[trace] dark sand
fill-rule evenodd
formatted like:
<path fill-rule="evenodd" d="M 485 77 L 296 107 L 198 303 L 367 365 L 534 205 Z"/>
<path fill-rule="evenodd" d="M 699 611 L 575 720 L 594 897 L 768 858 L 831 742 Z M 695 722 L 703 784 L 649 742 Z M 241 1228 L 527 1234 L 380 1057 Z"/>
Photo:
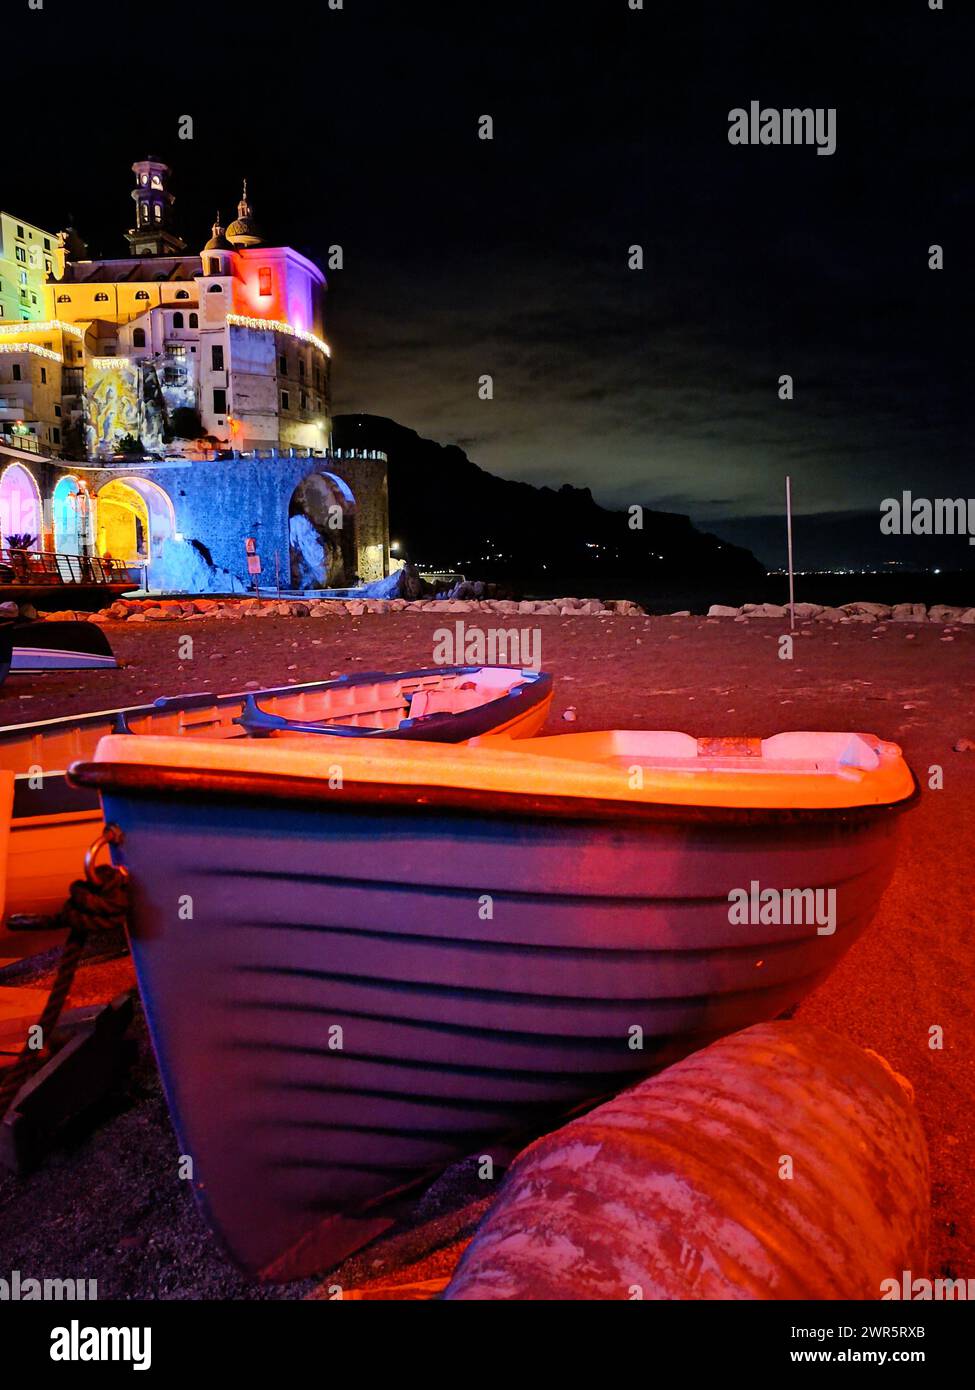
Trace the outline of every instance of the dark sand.
<path fill-rule="evenodd" d="M 467 614 L 464 622 L 541 626 L 543 666 L 557 676 L 556 699 L 547 732 L 650 727 L 718 735 L 836 728 L 870 731 L 901 743 L 924 788 L 920 806 L 906 819 L 902 857 L 877 919 L 825 983 L 801 1005 L 800 1015 L 879 1052 L 913 1083 L 931 1151 L 933 1194 L 930 1275 L 975 1278 L 975 1189 L 970 1156 L 975 1148 L 975 1027 L 973 1021 L 975 854 L 975 751 L 953 752 L 959 738 L 975 739 L 975 626 L 815 624 L 800 630 L 792 663 L 777 659 L 780 622 L 582 616 L 571 618 L 500 618 Z M 70 1136 L 44 1169 L 24 1180 L 0 1175 L 0 1274 L 98 1278 L 100 1297 L 302 1297 L 316 1286 L 255 1287 L 230 1268 L 176 1176 L 174 1140 L 141 1023 L 142 1055 L 135 1073 L 95 1126 Z M 14 676 L 0 690 L 0 723 L 121 705 L 168 694 L 321 678 L 348 670 L 407 668 L 431 663 L 433 630 L 457 619 L 426 612 L 312 619 L 260 618 L 107 626 L 125 670 L 78 675 Z M 484 1203 L 484 1187 L 466 1165 L 458 1165 L 420 1200 L 408 1229 L 356 1256 L 318 1288 L 410 1285 L 399 1297 L 426 1297 L 441 1284 Z M 101 955 L 80 971 L 73 1003 L 109 997 L 132 982 L 128 959 Z M 195 638 L 195 660 L 178 662 L 176 640 L 188 632 Z M 927 790 L 928 768 L 944 768 L 944 790 Z M 944 1029 L 944 1051 L 928 1049 L 931 1026 Z M 562 720 L 571 705 L 576 722 Z"/>

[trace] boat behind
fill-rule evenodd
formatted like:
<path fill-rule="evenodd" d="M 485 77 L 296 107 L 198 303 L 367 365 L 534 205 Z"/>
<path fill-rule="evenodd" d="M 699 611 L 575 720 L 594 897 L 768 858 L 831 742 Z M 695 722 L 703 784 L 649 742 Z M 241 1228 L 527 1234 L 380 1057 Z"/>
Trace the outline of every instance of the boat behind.
<path fill-rule="evenodd" d="M 239 745 L 109 737 L 73 778 L 102 792 L 106 815 L 125 835 L 117 854 L 137 886 L 131 950 L 182 1152 L 193 1157 L 197 1194 L 230 1251 L 247 1269 L 286 1278 L 330 1265 L 384 1227 L 383 1200 L 466 1154 L 491 1155 L 502 1137 L 539 1131 L 722 1034 L 774 1017 L 801 1000 L 870 922 L 893 867 L 897 813 L 915 796 L 915 781 L 896 747 L 868 736 L 800 734 L 739 742 L 696 740 L 682 733 L 562 736 L 458 749 L 396 744 L 300 749 L 283 742 Z M 834 923 L 733 917 L 730 894 L 763 890 L 835 890 Z"/>
<path fill-rule="evenodd" d="M 206 693 L 160 698 L 155 703 L 0 727 L 0 768 L 15 773 L 14 805 L 8 853 L 7 913 L 51 915 L 61 909 L 71 882 L 80 875 L 85 851 L 103 822 L 96 792 L 69 786 L 64 772 L 71 761 L 92 757 L 101 738 L 114 732 L 211 740 L 350 738 L 460 742 L 489 733 L 506 739 L 535 735 L 544 724 L 552 699 L 552 679 L 549 674 L 516 668 L 464 666 L 391 673 L 369 672 L 335 679 L 222 695 Z"/>

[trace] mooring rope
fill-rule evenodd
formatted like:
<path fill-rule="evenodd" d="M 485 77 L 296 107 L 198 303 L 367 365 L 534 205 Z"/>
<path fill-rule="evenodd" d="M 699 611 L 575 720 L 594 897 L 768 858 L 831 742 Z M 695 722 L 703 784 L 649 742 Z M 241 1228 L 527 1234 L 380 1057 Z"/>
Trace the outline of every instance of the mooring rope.
<path fill-rule="evenodd" d="M 49 1043 L 73 983 L 77 968 L 90 932 L 94 929 L 114 928 L 125 923 L 129 906 L 129 880 L 125 868 L 108 864 L 94 865 L 94 857 L 103 844 L 120 842 L 121 836 L 115 827 L 108 826 L 88 852 L 85 865 L 86 877 L 72 882 L 67 900 L 56 920 L 57 926 L 68 928 L 68 934 L 48 997 L 35 1027 L 39 1028 L 42 1047 L 33 1047 L 28 1037 L 15 1063 L 0 1075 L 0 1124 L 31 1071 L 43 1063 L 49 1053 Z"/>

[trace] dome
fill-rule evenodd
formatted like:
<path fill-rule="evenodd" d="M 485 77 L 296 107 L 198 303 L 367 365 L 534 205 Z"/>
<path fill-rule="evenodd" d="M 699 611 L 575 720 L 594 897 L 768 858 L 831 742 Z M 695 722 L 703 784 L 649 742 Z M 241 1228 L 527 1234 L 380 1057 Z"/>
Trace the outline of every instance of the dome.
<path fill-rule="evenodd" d="M 238 217 L 232 221 L 226 230 L 226 237 L 233 247 L 246 247 L 259 245 L 262 239 L 257 230 L 250 205 L 247 200 L 247 185 L 244 179 L 243 188 L 243 195 L 238 205 Z"/>
<path fill-rule="evenodd" d="M 228 241 L 218 211 L 216 219 L 212 226 L 212 234 L 210 239 L 204 246 L 203 251 L 229 251 L 233 249 Z"/>

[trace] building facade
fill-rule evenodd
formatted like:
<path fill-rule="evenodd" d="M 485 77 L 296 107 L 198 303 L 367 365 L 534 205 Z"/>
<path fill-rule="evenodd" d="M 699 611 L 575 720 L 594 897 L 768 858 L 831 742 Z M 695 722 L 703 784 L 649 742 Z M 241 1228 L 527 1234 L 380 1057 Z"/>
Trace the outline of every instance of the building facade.
<path fill-rule="evenodd" d="M 44 317 L 44 291 L 46 280 L 53 272 L 58 245 L 58 236 L 5 212 L 0 212 L 0 322 L 35 320 Z"/>
<path fill-rule="evenodd" d="M 245 188 L 234 219 L 224 228 L 218 214 L 208 239 L 194 255 L 174 227 L 168 166 L 149 158 L 134 163 L 134 224 L 126 233 L 129 256 L 91 261 L 75 231 L 58 234 L 42 286 L 42 313 L 34 319 L 0 320 L 0 442 L 7 464 L 0 476 L 1 536 L 29 533 L 21 514 L 29 502 L 22 472 L 37 485 L 37 548 L 81 547 L 144 567 L 153 588 L 225 587 L 248 579 L 244 540 L 256 542 L 264 573 L 275 572 L 285 587 L 341 587 L 383 577 L 389 569 L 385 460 L 376 454 L 338 458 L 330 452 L 330 350 L 324 338 L 325 277 L 314 263 L 292 248 L 264 246 Z"/>

